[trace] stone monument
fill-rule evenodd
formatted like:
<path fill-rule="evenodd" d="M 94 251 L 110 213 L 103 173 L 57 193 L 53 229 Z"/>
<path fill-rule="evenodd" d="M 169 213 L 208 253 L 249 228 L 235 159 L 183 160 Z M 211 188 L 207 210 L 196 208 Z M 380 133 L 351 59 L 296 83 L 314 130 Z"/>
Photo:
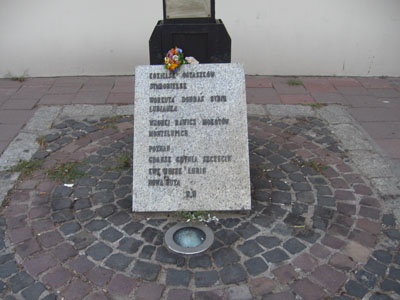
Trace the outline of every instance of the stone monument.
<path fill-rule="evenodd" d="M 199 65 L 183 65 L 176 73 L 172 73 L 161 66 L 137 66 L 135 76 L 134 155 L 133 162 L 133 199 L 132 208 L 133 212 L 180 211 L 192 211 L 207 210 L 212 211 L 251 210 L 246 100 L 244 70 L 239 64 L 201 64 Z"/>

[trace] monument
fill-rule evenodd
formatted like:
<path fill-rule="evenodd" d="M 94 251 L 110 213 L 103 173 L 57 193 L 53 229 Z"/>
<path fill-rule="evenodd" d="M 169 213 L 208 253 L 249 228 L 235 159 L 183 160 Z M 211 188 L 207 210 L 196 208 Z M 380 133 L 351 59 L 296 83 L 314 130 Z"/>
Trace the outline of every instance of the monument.
<path fill-rule="evenodd" d="M 218 211 L 251 210 L 246 100 L 244 70 L 239 64 L 201 64 L 197 65 L 183 65 L 175 74 L 160 66 L 137 66 L 135 76 L 135 107 L 133 177 L 133 194 L 132 211 L 137 212 L 196 211 L 201 210 Z"/>
<path fill-rule="evenodd" d="M 202 63 L 227 63 L 231 62 L 231 39 L 222 20 L 215 18 L 215 0 L 163 0 L 163 20 L 158 21 L 149 40 L 150 60 L 151 66 L 164 63 L 164 57 L 168 50 L 178 45 L 185 50 L 186 56 L 192 56 Z"/>

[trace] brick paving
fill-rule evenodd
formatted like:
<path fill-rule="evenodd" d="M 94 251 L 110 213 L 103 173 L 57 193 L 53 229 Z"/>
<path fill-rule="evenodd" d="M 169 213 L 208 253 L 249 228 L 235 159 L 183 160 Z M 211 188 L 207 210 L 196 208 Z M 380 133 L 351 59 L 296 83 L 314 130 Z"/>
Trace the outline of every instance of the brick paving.
<path fill-rule="evenodd" d="M 333 299 L 398 299 L 400 295 L 400 279 L 399 226 L 393 213 L 384 209 L 385 201 L 368 179 L 359 172 L 351 156 L 326 121 L 313 116 L 279 117 L 258 112 L 249 117 L 249 137 L 252 192 L 252 212 L 229 214 L 215 212 L 220 221 L 208 223 L 216 234 L 216 241 L 207 252 L 194 256 L 184 256 L 171 253 L 164 246 L 163 233 L 180 220 L 175 214 L 130 214 L 133 168 L 115 168 L 119 156 L 132 154 L 133 116 L 127 115 L 115 118 L 69 117 L 56 118 L 52 125 L 52 133 L 45 135 L 43 144 L 34 154 L 33 159 L 45 159 L 43 167 L 29 176 L 22 177 L 8 194 L 0 212 L 0 297 L 7 299 Z M 393 158 L 393 164 L 398 160 L 396 126 L 400 121 L 400 81 L 395 78 L 301 78 L 305 86 L 290 86 L 284 77 L 251 76 L 247 78 L 249 104 L 289 104 L 298 106 L 315 104 L 344 105 L 372 137 Z M 48 105 L 93 104 L 127 104 L 132 97 L 133 77 L 74 77 L 62 78 L 29 79 L 24 84 L 0 79 L 0 111 L 5 132 L 0 132 L 0 146 L 6 147 L 39 107 Z M 85 176 L 74 181 L 72 187 L 50 178 L 45 171 L 58 162 L 79 161 Z M 7 112 L 14 114 L 15 118 L 7 116 Z M 383 130 L 381 135 L 374 125 Z"/>

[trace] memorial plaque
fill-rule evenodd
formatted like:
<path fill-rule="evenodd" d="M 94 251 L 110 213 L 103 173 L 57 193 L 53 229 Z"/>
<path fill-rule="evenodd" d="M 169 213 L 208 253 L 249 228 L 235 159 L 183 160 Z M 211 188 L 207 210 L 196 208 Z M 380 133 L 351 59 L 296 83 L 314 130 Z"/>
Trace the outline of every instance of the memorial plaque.
<path fill-rule="evenodd" d="M 210 0 L 167 0 L 165 6 L 166 4 L 166 15 L 167 19 L 180 18 L 207 18 L 211 17 L 211 9 Z"/>
<path fill-rule="evenodd" d="M 237 64 L 200 64 L 198 65 L 183 65 L 177 73 L 171 73 L 162 66 L 137 66 L 135 76 L 134 162 L 133 167 L 133 211 L 140 212 L 158 211 L 239 210 L 251 210 L 247 122 L 247 111 L 245 93 L 245 80 L 243 68 Z"/>

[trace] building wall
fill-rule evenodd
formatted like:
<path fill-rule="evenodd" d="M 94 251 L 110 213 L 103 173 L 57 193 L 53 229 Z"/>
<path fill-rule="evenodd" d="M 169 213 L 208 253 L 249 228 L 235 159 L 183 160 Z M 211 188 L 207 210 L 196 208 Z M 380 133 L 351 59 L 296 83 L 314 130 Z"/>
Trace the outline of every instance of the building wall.
<path fill-rule="evenodd" d="M 222 19 L 232 38 L 232 61 L 242 63 L 247 74 L 288 75 L 400 76 L 400 0 L 272 0 L 216 0 L 216 17 Z M 103 75 L 133 74 L 136 65 L 149 64 L 148 40 L 157 21 L 162 19 L 162 0 L 137 1 L 133 0 L 0 0 L 0 78 L 7 74 L 20 75 L 25 72 L 30 76 Z"/>

